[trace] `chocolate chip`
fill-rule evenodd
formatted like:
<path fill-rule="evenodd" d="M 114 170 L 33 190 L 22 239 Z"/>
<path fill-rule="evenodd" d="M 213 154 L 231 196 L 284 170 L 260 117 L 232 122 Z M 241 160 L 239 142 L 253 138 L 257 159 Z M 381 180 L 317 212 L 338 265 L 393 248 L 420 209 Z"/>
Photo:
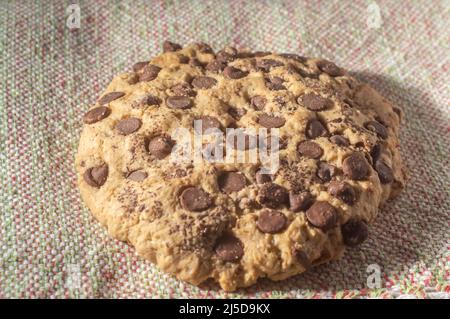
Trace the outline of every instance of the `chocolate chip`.
<path fill-rule="evenodd" d="M 261 187 L 258 193 L 258 202 L 262 205 L 271 208 L 277 208 L 288 203 L 288 194 L 287 190 L 283 187 L 279 185 L 272 183 L 264 183 Z"/>
<path fill-rule="evenodd" d="M 388 132 L 385 126 L 380 123 L 376 121 L 370 121 L 364 124 L 364 126 L 369 130 L 377 134 L 380 138 L 385 139 L 388 137 Z"/>
<path fill-rule="evenodd" d="M 147 95 L 143 100 L 143 101 L 145 104 L 150 106 L 155 105 L 160 105 L 161 101 L 162 100 L 158 97 L 153 95 Z"/>
<path fill-rule="evenodd" d="M 380 144 L 375 144 L 372 148 L 370 152 L 370 154 L 372 158 L 373 163 L 376 163 L 380 157 L 381 156 L 382 148 Z"/>
<path fill-rule="evenodd" d="M 248 112 L 245 109 L 241 108 L 229 107 L 228 112 L 232 118 L 233 117 L 236 120 L 238 120 Z"/>
<path fill-rule="evenodd" d="M 202 189 L 197 187 L 189 187 L 184 189 L 180 196 L 180 202 L 183 208 L 189 211 L 198 212 L 203 211 L 207 209 L 212 206 L 212 200 L 209 194 Z"/>
<path fill-rule="evenodd" d="M 225 68 L 227 65 L 225 62 L 216 60 L 213 60 L 206 65 L 206 70 L 207 70 L 214 73 L 218 73 L 225 69 Z"/>
<path fill-rule="evenodd" d="M 280 56 L 285 58 L 294 60 L 298 62 L 303 63 L 307 61 L 308 60 L 304 57 L 297 54 L 285 53 L 281 53 Z"/>
<path fill-rule="evenodd" d="M 185 82 L 186 83 L 180 83 L 175 85 L 170 88 L 171 93 L 176 96 L 194 96 L 196 95 L 196 91 L 194 90 L 190 84 Z"/>
<path fill-rule="evenodd" d="M 343 164 L 343 171 L 346 176 L 354 180 L 363 180 L 367 177 L 370 172 L 370 168 L 368 163 L 363 154 L 359 153 L 354 153 L 344 159 Z"/>
<path fill-rule="evenodd" d="M 257 51 L 253 53 L 253 57 L 262 57 L 272 54 L 271 52 L 265 51 Z"/>
<path fill-rule="evenodd" d="M 221 124 L 217 118 L 210 116 L 203 116 L 196 120 L 194 120 L 201 122 L 201 131 L 198 129 L 200 128 L 195 125 L 195 121 L 194 123 L 194 128 L 197 133 L 200 134 L 200 133 L 205 134 L 205 133 L 208 129 L 212 129 L 215 128 L 219 129 L 221 128 Z"/>
<path fill-rule="evenodd" d="M 333 177 L 337 175 L 338 171 L 337 167 L 336 167 L 325 162 L 320 162 L 319 165 L 317 172 L 317 176 L 324 182 L 329 182 L 332 178 Z"/>
<path fill-rule="evenodd" d="M 353 205 L 355 203 L 356 199 L 356 193 L 352 186 L 344 182 L 340 181 L 334 181 L 330 182 L 327 189 L 330 194 L 340 199 L 345 203 L 349 205 Z"/>
<path fill-rule="evenodd" d="M 116 125 L 116 129 L 123 135 L 128 135 L 137 131 L 141 127 L 142 123 L 140 119 L 136 118 L 129 118 L 119 121 Z"/>
<path fill-rule="evenodd" d="M 261 114 L 258 118 L 258 123 L 263 126 L 267 128 L 277 128 L 282 127 L 285 123 L 286 122 L 284 118 L 276 116 L 269 115 L 264 113 L 265 114 Z"/>
<path fill-rule="evenodd" d="M 134 108 L 138 108 L 148 106 L 157 105 L 159 106 L 161 102 L 161 100 L 159 97 L 152 95 L 147 95 L 142 98 L 137 100 L 132 103 L 132 107 Z"/>
<path fill-rule="evenodd" d="M 335 65 L 334 63 L 326 60 L 321 60 L 323 61 L 318 61 L 317 64 L 318 68 L 323 72 L 324 72 L 333 77 L 340 76 L 344 75 L 344 70 Z"/>
<path fill-rule="evenodd" d="M 383 184 L 387 184 L 392 182 L 393 180 L 393 172 L 391 168 L 383 161 L 382 160 L 378 160 L 375 164 L 375 169 L 377 172 L 381 183 Z"/>
<path fill-rule="evenodd" d="M 316 159 L 317 159 L 321 157 L 323 153 L 323 149 L 316 143 L 311 141 L 303 141 L 298 144 L 297 148 L 297 152 L 301 155 L 309 158 Z"/>
<path fill-rule="evenodd" d="M 287 219 L 285 215 L 279 211 L 271 210 L 263 210 L 259 215 L 256 225 L 259 230 L 264 233 L 274 234 L 281 232 L 285 228 L 287 223 Z"/>
<path fill-rule="evenodd" d="M 139 79 L 141 81 L 151 81 L 157 78 L 158 75 L 161 70 L 161 68 L 155 65 L 149 64 L 142 69 L 142 74 L 140 74 Z"/>
<path fill-rule="evenodd" d="M 129 173 L 126 178 L 133 181 L 139 182 L 145 180 L 148 176 L 149 175 L 145 172 L 141 170 L 137 170 Z"/>
<path fill-rule="evenodd" d="M 174 145 L 174 143 L 169 137 L 162 135 L 161 136 L 157 136 L 152 138 L 148 143 L 147 148 L 148 152 L 155 157 L 160 160 L 168 156 L 171 152 Z"/>
<path fill-rule="evenodd" d="M 243 71 L 237 68 L 230 66 L 228 66 L 223 70 L 223 74 L 227 77 L 231 79 L 239 79 L 244 77 L 247 76 L 248 72 Z"/>
<path fill-rule="evenodd" d="M 258 171 L 255 175 L 257 185 L 258 184 L 263 184 L 272 182 L 272 178 L 270 174 L 264 174 Z"/>
<path fill-rule="evenodd" d="M 213 49 L 207 44 L 203 42 L 200 42 L 195 44 L 195 47 L 196 45 L 198 51 L 202 53 L 213 53 Z"/>
<path fill-rule="evenodd" d="M 92 124 L 97 122 L 109 116 L 111 112 L 111 110 L 107 107 L 97 107 L 90 110 L 84 115 L 83 119 L 84 123 L 88 124 Z"/>
<path fill-rule="evenodd" d="M 290 210 L 294 212 L 304 211 L 308 209 L 312 204 L 314 200 L 313 196 L 308 192 L 302 192 L 298 194 L 291 192 L 290 191 L 289 196 Z"/>
<path fill-rule="evenodd" d="M 201 62 L 196 58 L 191 58 L 189 62 L 190 65 L 196 67 L 203 68 L 203 66 L 204 66 L 202 62 Z"/>
<path fill-rule="evenodd" d="M 219 259 L 226 262 L 235 262 L 241 259 L 244 254 L 243 245 L 241 241 L 232 234 L 224 234 L 217 240 L 215 246 L 214 250 Z"/>
<path fill-rule="evenodd" d="M 182 46 L 176 43 L 169 41 L 164 41 L 163 46 L 163 52 L 172 52 L 177 51 L 182 49 Z"/>
<path fill-rule="evenodd" d="M 132 68 L 134 72 L 138 72 L 142 70 L 149 62 L 150 61 L 140 61 L 142 62 L 138 62 L 134 64 Z"/>
<path fill-rule="evenodd" d="M 108 175 L 108 165 L 104 164 L 99 166 L 88 168 L 90 169 L 86 170 L 83 176 L 84 179 L 87 184 L 93 187 L 99 188 L 106 182 Z"/>
<path fill-rule="evenodd" d="M 166 99 L 166 103 L 169 108 L 176 109 L 187 109 L 192 107 L 192 102 L 190 98 L 185 96 L 171 96 Z"/>
<path fill-rule="evenodd" d="M 223 192 L 227 194 L 229 194 L 233 192 L 237 192 L 244 188 L 246 184 L 246 180 L 244 175 L 242 173 L 238 172 L 223 172 L 218 178 L 218 183 L 219 189 Z"/>
<path fill-rule="evenodd" d="M 263 110 L 267 102 L 267 100 L 265 97 L 258 95 L 253 97 L 252 97 L 250 102 L 252 107 L 256 110 Z"/>
<path fill-rule="evenodd" d="M 339 146 L 349 146 L 350 144 L 349 140 L 343 136 L 341 135 L 334 135 L 330 137 L 330 141 L 335 144 Z"/>
<path fill-rule="evenodd" d="M 324 98 L 316 94 L 312 93 L 308 93 L 298 98 L 297 101 L 300 104 L 302 104 L 307 108 L 312 111 L 322 111 L 327 109 L 331 107 L 332 103 L 332 101 L 326 98 Z"/>
<path fill-rule="evenodd" d="M 189 63 L 190 59 L 188 56 L 181 54 L 180 55 L 179 53 L 178 58 L 180 64 L 185 64 Z"/>
<path fill-rule="evenodd" d="M 335 208 L 327 202 L 323 201 L 316 201 L 306 212 L 306 216 L 309 223 L 315 227 L 326 230 L 333 228 L 338 222 L 338 214 Z"/>
<path fill-rule="evenodd" d="M 125 93 L 123 92 L 110 92 L 101 97 L 98 101 L 99 106 L 100 105 L 104 105 L 109 103 L 125 95 Z"/>
<path fill-rule="evenodd" d="M 284 66 L 284 63 L 281 62 L 273 59 L 261 59 L 256 62 L 256 66 L 257 70 L 265 72 L 269 72 L 272 67 L 275 67 Z"/>
<path fill-rule="evenodd" d="M 198 76 L 193 79 L 192 84 L 195 88 L 200 89 L 209 89 L 216 85 L 217 81 L 217 80 L 211 77 L 203 76 Z"/>
<path fill-rule="evenodd" d="M 236 59 L 238 53 L 236 49 L 232 47 L 228 47 L 218 52 L 216 56 L 216 60 L 227 63 L 231 62 Z"/>
<path fill-rule="evenodd" d="M 266 78 L 265 83 L 267 88 L 271 90 L 286 90 L 286 88 L 283 83 L 284 83 L 284 80 L 282 78 L 278 77 L 274 77 L 270 78 Z"/>
<path fill-rule="evenodd" d="M 348 222 L 341 226 L 341 231 L 344 243 L 348 246 L 353 247 L 358 245 L 365 241 L 368 237 L 368 229 L 367 224 L 363 221 L 354 219 L 348 220 Z"/>
<path fill-rule="evenodd" d="M 316 119 L 312 119 L 307 123 L 306 128 L 305 134 L 307 138 L 312 139 L 323 136 L 327 136 L 328 132 L 324 125 L 318 120 Z"/>

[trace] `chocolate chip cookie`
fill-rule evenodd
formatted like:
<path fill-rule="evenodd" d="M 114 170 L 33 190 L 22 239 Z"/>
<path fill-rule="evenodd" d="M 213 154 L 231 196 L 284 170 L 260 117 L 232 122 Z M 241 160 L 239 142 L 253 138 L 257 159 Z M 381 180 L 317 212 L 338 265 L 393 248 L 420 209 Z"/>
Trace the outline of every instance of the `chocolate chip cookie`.
<path fill-rule="evenodd" d="M 196 285 L 212 277 L 225 291 L 252 285 L 261 277 L 279 280 L 298 274 L 316 265 L 340 257 L 346 246 L 358 246 L 369 236 L 369 226 L 385 201 L 396 196 L 405 185 L 405 170 L 400 156 L 398 136 L 401 112 L 369 86 L 359 82 L 334 63 L 327 60 L 287 53 L 253 52 L 227 47 L 216 53 L 204 42 L 184 47 L 168 41 L 163 44 L 163 53 L 155 58 L 130 65 L 129 71 L 116 76 L 83 118 L 84 124 L 76 159 L 76 167 L 82 198 L 93 214 L 111 235 L 134 246 L 139 255 L 153 262 L 162 270 Z M 213 153 L 234 154 L 231 161 L 214 160 L 207 156 L 180 161 L 174 160 L 186 140 L 193 141 L 200 135 L 200 151 L 208 150 L 209 140 L 230 129 L 265 129 L 265 140 L 246 132 L 243 144 L 224 142 Z M 264 160 L 245 161 L 251 152 L 263 145 L 276 145 L 268 150 L 278 158 L 277 169 L 269 173 L 262 170 Z M 182 127 L 184 134 L 175 134 Z M 244 154 L 238 161 L 237 154 Z"/>

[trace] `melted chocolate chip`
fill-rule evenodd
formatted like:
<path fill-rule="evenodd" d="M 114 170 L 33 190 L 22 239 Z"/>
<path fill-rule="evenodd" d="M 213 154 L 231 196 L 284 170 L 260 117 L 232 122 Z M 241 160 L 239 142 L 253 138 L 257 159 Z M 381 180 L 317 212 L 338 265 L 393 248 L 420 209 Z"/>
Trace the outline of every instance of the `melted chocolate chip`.
<path fill-rule="evenodd" d="M 106 182 L 108 175 L 108 165 L 104 164 L 99 166 L 88 168 L 90 169 L 86 170 L 83 176 L 85 182 L 89 185 L 93 187 L 99 188 Z"/>
<path fill-rule="evenodd" d="M 211 207 L 213 203 L 211 198 L 209 194 L 202 189 L 197 187 L 189 187 L 184 189 L 180 196 L 180 202 L 183 208 L 189 211 L 198 212 L 203 211 Z"/>
<path fill-rule="evenodd" d="M 137 131 L 141 127 L 142 123 L 140 119 L 136 118 L 129 118 L 119 121 L 116 125 L 116 129 L 123 135 L 128 135 Z"/>
<path fill-rule="evenodd" d="M 140 170 L 136 170 L 129 173 L 126 178 L 133 181 L 139 182 L 145 180 L 148 176 L 148 174 L 144 171 Z"/>
<path fill-rule="evenodd" d="M 244 77 L 247 76 L 248 72 L 243 71 L 237 68 L 231 66 L 227 66 L 223 71 L 223 73 L 227 78 L 232 79 L 239 79 Z"/>
<path fill-rule="evenodd" d="M 235 262 L 241 259 L 244 254 L 243 245 L 241 241 L 232 234 L 225 234 L 217 239 L 214 250 L 219 259 L 226 262 Z"/>
<path fill-rule="evenodd" d="M 168 156 L 171 152 L 174 145 L 174 143 L 169 137 L 161 135 L 162 136 L 157 136 L 152 138 L 148 143 L 147 148 L 148 152 L 156 158 L 160 160 L 163 159 Z"/>
<path fill-rule="evenodd" d="M 134 64 L 132 68 L 134 72 L 138 72 L 142 70 L 149 62 L 150 61 L 140 61 L 142 62 L 138 62 Z"/>
<path fill-rule="evenodd" d="M 256 110 L 263 110 L 267 102 L 267 100 L 265 97 L 258 95 L 251 98 L 251 102 L 250 102 L 252 107 Z"/>
<path fill-rule="evenodd" d="M 220 190 L 225 193 L 228 194 L 235 192 L 237 192 L 244 188 L 246 184 L 246 180 L 244 175 L 242 173 L 238 172 L 223 172 L 218 178 L 217 182 Z"/>
<path fill-rule="evenodd" d="M 332 181 L 328 186 L 328 191 L 331 195 L 336 197 L 340 199 L 345 203 L 349 205 L 353 205 L 355 203 L 356 199 L 356 193 L 352 186 L 344 182 L 338 181 Z"/>
<path fill-rule="evenodd" d="M 169 108 L 176 109 L 187 109 L 192 107 L 192 102 L 190 98 L 185 96 L 171 96 L 166 99 L 166 104 Z"/>
<path fill-rule="evenodd" d="M 163 52 L 173 52 L 178 51 L 182 49 L 182 46 L 176 43 L 166 40 L 163 44 Z"/>
<path fill-rule="evenodd" d="M 313 196 L 308 192 L 302 192 L 298 194 L 291 192 L 290 191 L 289 196 L 290 210 L 294 212 L 304 211 L 308 209 L 312 204 L 314 200 Z"/>
<path fill-rule="evenodd" d="M 346 176 L 354 180 L 364 180 L 368 176 L 370 172 L 370 168 L 368 163 L 363 154 L 359 153 L 354 153 L 344 159 L 343 164 L 343 171 Z"/>
<path fill-rule="evenodd" d="M 348 246 L 353 247 L 358 245 L 365 241 L 368 237 L 368 229 L 367 225 L 364 221 L 352 219 L 345 224 L 341 226 L 341 231 L 344 243 Z"/>
<path fill-rule="evenodd" d="M 304 57 L 297 54 L 287 53 L 281 53 L 280 56 L 285 58 L 288 59 L 294 60 L 298 62 L 303 63 L 307 61 L 308 60 Z"/>
<path fill-rule="evenodd" d="M 301 155 L 309 158 L 316 159 L 317 159 L 321 157 L 323 153 L 323 149 L 316 143 L 311 141 L 303 141 L 298 144 L 297 148 L 297 152 Z"/>
<path fill-rule="evenodd" d="M 334 135 L 330 137 L 330 141 L 335 144 L 339 146 L 349 146 L 350 144 L 349 140 L 343 136 L 341 135 Z"/>
<path fill-rule="evenodd" d="M 126 94 L 123 92 L 110 92 L 101 97 L 98 101 L 99 106 L 100 105 L 104 105 L 109 103 L 115 100 L 124 96 Z"/>
<path fill-rule="evenodd" d="M 180 83 L 175 85 L 170 88 L 171 93 L 175 96 L 194 96 L 196 95 L 196 91 L 193 88 L 189 83 L 183 82 L 185 83 Z"/>
<path fill-rule="evenodd" d="M 283 118 L 282 117 L 269 115 L 264 113 L 259 116 L 258 121 L 259 124 L 267 128 L 277 128 L 281 127 L 285 124 L 286 120 Z"/>
<path fill-rule="evenodd" d="M 261 187 L 258 193 L 258 200 L 261 205 L 271 208 L 277 208 L 284 205 L 288 203 L 288 194 L 287 190 L 283 187 L 279 185 L 272 183 L 264 183 Z"/>
<path fill-rule="evenodd" d="M 324 72 L 333 77 L 340 76 L 344 75 L 344 70 L 340 68 L 335 64 L 332 62 L 325 60 L 323 60 L 316 63 L 319 69 L 323 72 Z"/>
<path fill-rule="evenodd" d="M 256 62 L 256 66 L 257 70 L 264 72 L 269 72 L 272 67 L 275 67 L 284 66 L 284 63 L 281 62 L 273 59 L 261 59 Z"/>
<path fill-rule="evenodd" d="M 337 175 L 338 171 L 337 167 L 336 167 L 325 162 L 320 162 L 319 165 L 317 172 L 317 176 L 324 182 L 329 182 L 332 178 L 333 177 Z"/>
<path fill-rule="evenodd" d="M 198 76 L 193 79 L 192 84 L 195 88 L 200 89 L 209 89 L 216 85 L 217 81 L 217 80 L 211 77 L 203 76 Z"/>
<path fill-rule="evenodd" d="M 225 69 L 226 65 L 227 65 L 226 62 L 221 61 L 217 60 L 213 60 L 206 65 L 206 70 L 207 70 L 214 73 L 218 73 Z"/>
<path fill-rule="evenodd" d="M 198 51 L 202 53 L 213 53 L 213 49 L 207 44 L 203 42 L 200 42 L 195 44 L 197 48 Z"/>
<path fill-rule="evenodd" d="M 377 134 L 380 138 L 385 139 L 388 137 L 388 132 L 385 126 L 380 123 L 376 121 L 370 121 L 364 124 L 364 126 L 369 130 Z"/>
<path fill-rule="evenodd" d="M 387 184 L 392 182 L 393 180 L 393 172 L 391 168 L 383 161 L 382 160 L 378 160 L 375 164 L 375 169 L 377 172 L 381 183 L 383 184 Z"/>
<path fill-rule="evenodd" d="M 338 221 L 338 214 L 335 208 L 327 202 L 323 201 L 316 201 L 306 212 L 306 216 L 310 224 L 316 227 L 324 230 L 328 230 L 332 228 L 337 225 Z"/>
<path fill-rule="evenodd" d="M 323 136 L 327 136 L 328 132 L 324 125 L 318 120 L 316 119 L 312 119 L 307 123 L 306 127 L 305 134 L 307 138 L 312 139 Z"/>
<path fill-rule="evenodd" d="M 273 77 L 269 78 L 266 78 L 265 82 L 266 86 L 269 90 L 277 91 L 278 90 L 286 90 L 286 88 L 283 83 L 284 83 L 284 80 L 282 78 L 278 77 Z"/>
<path fill-rule="evenodd" d="M 241 108 L 229 107 L 227 111 L 233 119 L 238 120 L 248 112 L 243 108 Z"/>
<path fill-rule="evenodd" d="M 142 73 L 140 74 L 139 79 L 141 81 L 151 81 L 157 78 L 158 75 L 161 70 L 161 68 L 155 65 L 149 64 L 142 69 Z"/>
<path fill-rule="evenodd" d="M 264 233 L 274 234 L 280 232 L 285 229 L 287 224 L 287 220 L 286 216 L 282 213 L 278 211 L 272 210 L 263 210 L 259 215 L 256 225 L 259 230 Z"/>
<path fill-rule="evenodd" d="M 107 107 L 97 107 L 90 110 L 84 115 L 83 119 L 84 123 L 88 124 L 92 124 L 97 122 L 109 116 L 111 112 L 111 110 Z"/>
<path fill-rule="evenodd" d="M 312 111 L 322 111 L 327 109 L 331 107 L 332 103 L 332 101 L 328 99 L 322 97 L 316 94 L 312 93 L 309 93 L 299 97 L 297 101 L 298 101 L 299 104 L 302 104 L 307 108 Z"/>
<path fill-rule="evenodd" d="M 258 171 L 255 176 L 256 182 L 257 184 L 261 184 L 268 183 L 272 182 L 272 178 L 270 174 L 264 174 Z"/>

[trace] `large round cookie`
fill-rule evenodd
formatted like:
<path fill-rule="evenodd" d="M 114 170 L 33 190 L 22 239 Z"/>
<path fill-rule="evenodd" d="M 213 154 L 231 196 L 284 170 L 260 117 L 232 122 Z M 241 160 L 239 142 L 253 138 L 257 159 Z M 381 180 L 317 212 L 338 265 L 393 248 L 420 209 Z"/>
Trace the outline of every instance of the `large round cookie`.
<path fill-rule="evenodd" d="M 76 162 L 76 166 L 82 198 L 93 214 L 107 229 L 111 235 L 134 246 L 139 255 L 157 264 L 159 268 L 195 285 L 213 277 L 225 291 L 254 284 L 260 276 L 280 280 L 302 272 L 310 267 L 340 257 L 346 246 L 356 246 L 368 237 L 368 225 L 376 216 L 380 205 L 400 192 L 405 182 L 405 172 L 399 153 L 398 134 L 401 112 L 371 88 L 349 76 L 346 71 L 329 61 L 290 54 L 276 54 L 268 52 L 241 52 L 229 47 L 215 53 L 207 44 L 201 43 L 183 48 L 171 42 L 164 42 L 164 53 L 151 60 L 134 64 L 132 71 L 116 76 L 103 94 L 85 115 Z M 201 120 L 204 128 L 267 128 L 274 132 L 278 127 L 280 137 L 279 168 L 274 174 L 260 174 L 261 163 L 240 162 L 222 163 L 203 158 L 199 161 L 173 161 L 171 152 L 181 143 L 174 134 L 178 127 L 190 130 L 183 139 L 194 135 L 193 120 Z M 251 137 L 248 144 L 236 152 L 249 152 L 253 147 Z"/>

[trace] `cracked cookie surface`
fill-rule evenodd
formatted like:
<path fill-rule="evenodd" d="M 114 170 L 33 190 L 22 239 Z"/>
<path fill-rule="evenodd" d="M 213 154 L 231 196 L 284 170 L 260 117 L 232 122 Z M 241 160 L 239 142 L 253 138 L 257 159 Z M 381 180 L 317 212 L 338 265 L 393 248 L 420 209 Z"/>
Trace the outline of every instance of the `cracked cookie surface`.
<path fill-rule="evenodd" d="M 85 115 L 76 161 L 76 167 L 82 198 L 93 214 L 111 235 L 134 246 L 139 255 L 155 263 L 160 269 L 190 283 L 198 284 L 212 277 L 223 289 L 232 290 L 253 284 L 261 277 L 280 280 L 302 272 L 315 265 L 340 257 L 346 246 L 357 246 L 369 236 L 368 227 L 385 201 L 397 195 L 405 185 L 405 172 L 399 152 L 398 134 L 401 112 L 370 87 L 349 76 L 347 72 L 330 61 L 291 54 L 241 51 L 228 47 L 216 53 L 207 44 L 199 43 L 185 47 L 166 41 L 163 47 L 164 53 L 150 60 L 136 63 L 126 72 L 115 77 L 106 90 Z M 204 159 L 199 162 L 175 162 L 170 160 L 171 153 L 181 141 L 174 137 L 177 128 L 185 128 L 194 136 L 196 119 L 202 122 L 202 132 L 208 129 L 253 128 L 279 129 L 279 169 L 273 174 L 260 173 L 261 163 L 219 163 Z M 247 152 L 254 146 L 250 136 L 239 152 Z"/>

